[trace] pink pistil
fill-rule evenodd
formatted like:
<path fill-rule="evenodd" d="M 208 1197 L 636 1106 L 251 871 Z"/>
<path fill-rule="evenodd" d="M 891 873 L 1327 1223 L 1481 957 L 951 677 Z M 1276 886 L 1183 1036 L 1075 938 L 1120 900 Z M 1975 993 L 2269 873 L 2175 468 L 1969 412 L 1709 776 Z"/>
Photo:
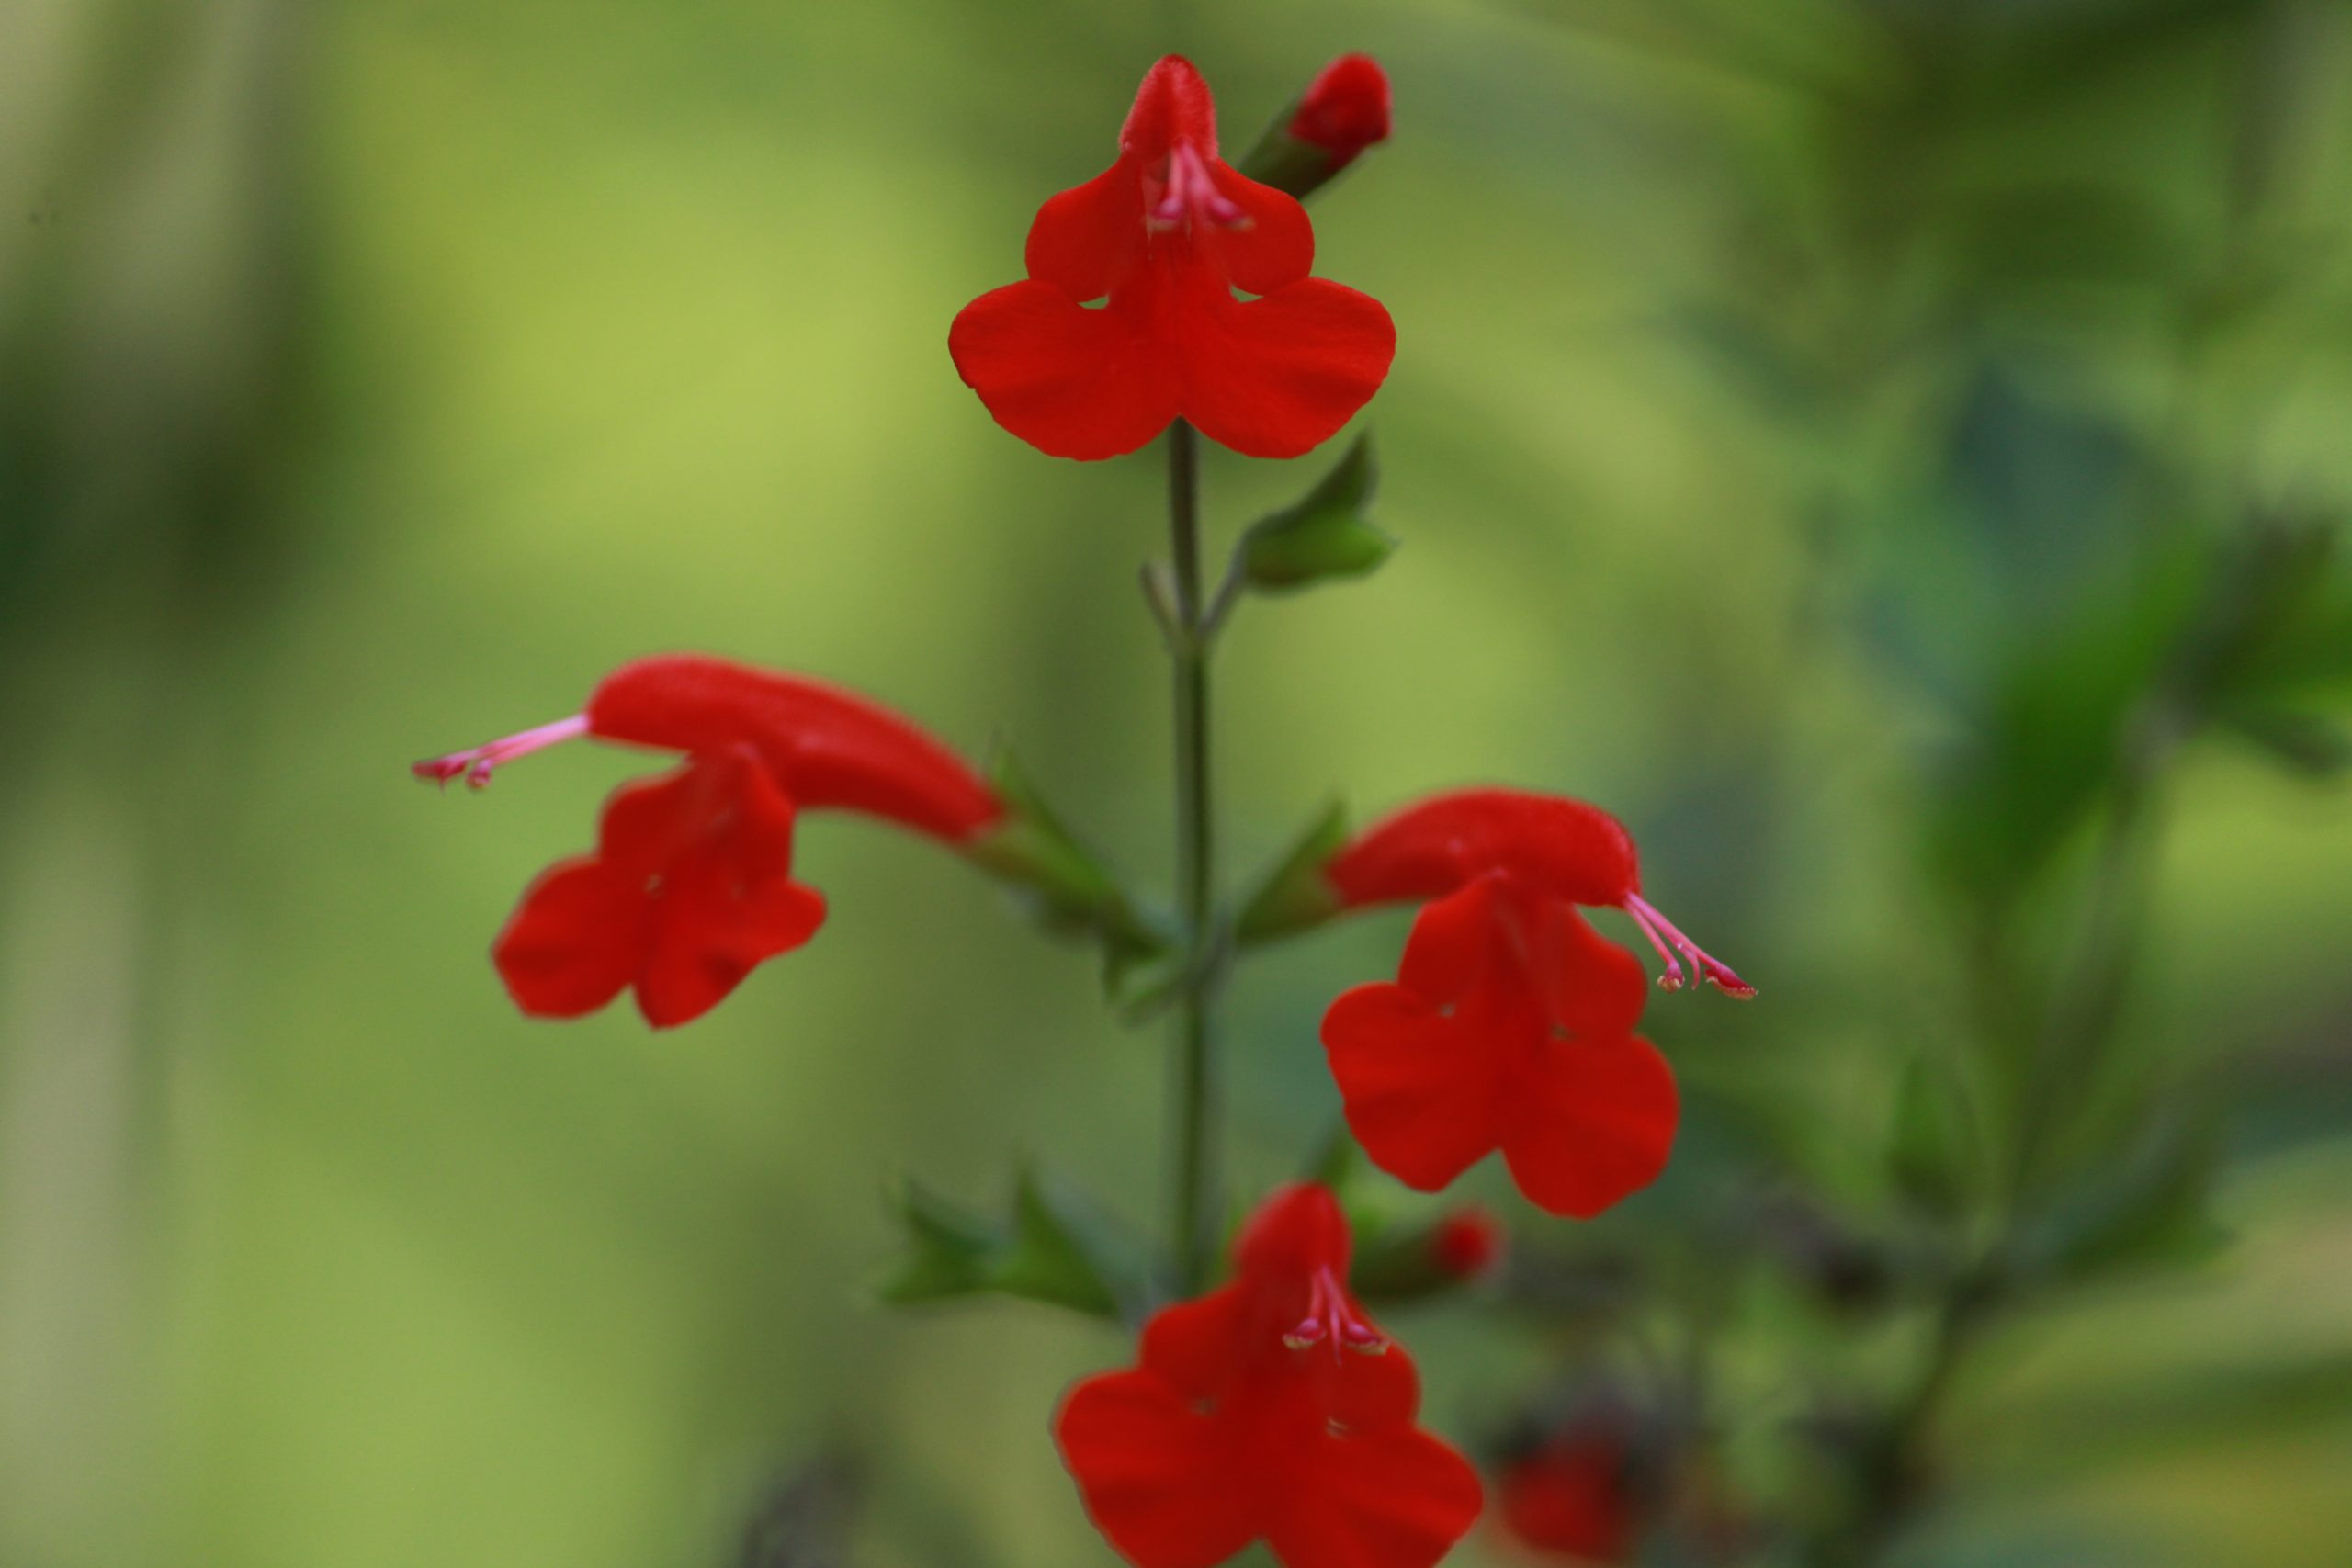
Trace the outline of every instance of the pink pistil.
<path fill-rule="evenodd" d="M 1164 195 L 1151 213 L 1154 225 L 1172 230 L 1196 215 L 1216 226 L 1228 229 L 1246 227 L 1250 220 L 1245 210 L 1217 189 L 1210 171 L 1199 152 L 1189 144 L 1180 144 L 1170 152 Z"/>
<path fill-rule="evenodd" d="M 1346 1296 L 1329 1268 L 1317 1269 L 1311 1283 L 1307 1315 L 1283 1336 L 1285 1346 L 1300 1350 L 1329 1339 L 1336 1360 L 1342 1348 L 1363 1354 L 1382 1355 L 1389 1346 L 1387 1339 L 1349 1310 Z"/>
<path fill-rule="evenodd" d="M 1679 953 L 1701 976 L 1726 995 L 1737 999 L 1750 999 L 1758 994 L 1756 988 L 1740 978 L 1729 966 L 1709 955 L 1654 907 L 1636 894 L 1627 894 L 1623 906 L 1657 951 L 1668 967 L 1658 982 L 1663 989 L 1677 990 L 1684 984 L 1683 973 L 1673 953 Z"/>
<path fill-rule="evenodd" d="M 443 784 L 461 775 L 469 788 L 480 789 L 487 785 L 497 765 L 588 733 L 588 718 L 583 715 L 577 715 L 506 737 L 473 749 L 412 763 L 413 775 Z"/>

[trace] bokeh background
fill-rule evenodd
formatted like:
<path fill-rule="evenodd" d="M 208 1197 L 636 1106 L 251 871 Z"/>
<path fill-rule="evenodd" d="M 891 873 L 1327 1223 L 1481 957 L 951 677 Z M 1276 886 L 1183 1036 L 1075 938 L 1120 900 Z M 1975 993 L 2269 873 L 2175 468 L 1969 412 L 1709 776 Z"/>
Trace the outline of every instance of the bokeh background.
<path fill-rule="evenodd" d="M 1649 1019 L 1692 1101 L 1676 1172 L 1598 1228 L 1542 1220 L 1480 1172 L 1525 1261 L 1619 1247 L 1651 1258 L 1640 1307 L 1713 1361 L 1725 1471 L 1763 1513 L 1820 1514 L 1821 1409 L 1893 1402 L 1933 1348 L 1941 1276 L 1905 1261 L 2003 1234 L 2007 1185 L 1938 1204 L 1902 1181 L 1905 1085 L 1925 1070 L 1939 1102 L 2064 1106 L 2023 1190 L 2060 1195 L 2154 1159 L 2202 1244 L 2167 1209 L 2122 1239 L 2125 1269 L 2054 1269 L 1956 1357 L 1885 1518 L 1828 1551 L 1920 1564 L 2338 1564 L 2352 1529 L 2352 800 L 2341 784 L 2352 600 L 2330 533 L 2352 492 L 2352 15 L 2321 0 L 1526 0 L 653 6 L 636 0 L 9 0 L 0 10 L 0 1561 L 15 1568 L 730 1564 L 763 1500 L 814 1461 L 856 1473 L 848 1562 L 962 1568 L 1103 1562 L 1045 1433 L 1063 1383 L 1125 1355 L 1119 1333 L 1017 1302 L 893 1315 L 873 1304 L 904 1177 L 990 1209 L 1031 1157 L 1144 1224 L 1159 1217 L 1161 1041 L 1109 1015 L 1085 953 L 1040 942 L 990 886 L 928 847 L 840 819 L 806 826 L 802 864 L 834 908 L 823 935 L 686 1031 L 655 1037 L 625 1008 L 563 1028 L 516 1017 L 483 951 L 526 879 L 579 846 L 629 757 L 575 747 L 436 797 L 404 763 L 568 712 L 622 658 L 691 646 L 827 675 L 886 697 L 973 751 L 1005 736 L 1069 816 L 1141 877 L 1165 879 L 1169 812 L 1164 673 L 1133 574 L 1160 539 L 1159 465 L 1056 463 L 1000 434 L 953 375 L 943 340 L 960 304 L 1013 276 L 1035 203 L 1101 168 L 1140 71 L 1170 47 L 1199 60 L 1239 146 L 1335 51 L 1372 50 L 1396 79 L 1398 136 L 1316 202 L 1321 271 L 1385 300 L 1403 347 L 1374 409 L 1395 558 L 1368 582 L 1246 607 L 1220 657 L 1222 810 L 1233 870 L 1271 854 L 1336 791 L 1365 814 L 1436 785 L 1506 779 L 1605 801 L 1636 828 L 1653 897 L 1763 987 L 1758 1003 L 1661 997 Z M 1393 964 L 1402 916 L 1318 933 L 1250 964 L 1232 998 L 1234 1186 L 1298 1169 L 1335 1110 L 1313 1028 L 1329 995 Z M 1468 1443 L 1614 1342 L 1489 1300 L 1394 1314 L 1430 1377 L 1431 1423 Z M 1222 536 L 1320 471 L 1210 454 L 1205 494 Z M 1813 1268 L 1824 1234 L 1869 1260 L 1855 1277 Z M 1815 1218 L 1746 1224 L 1766 1191 Z"/>

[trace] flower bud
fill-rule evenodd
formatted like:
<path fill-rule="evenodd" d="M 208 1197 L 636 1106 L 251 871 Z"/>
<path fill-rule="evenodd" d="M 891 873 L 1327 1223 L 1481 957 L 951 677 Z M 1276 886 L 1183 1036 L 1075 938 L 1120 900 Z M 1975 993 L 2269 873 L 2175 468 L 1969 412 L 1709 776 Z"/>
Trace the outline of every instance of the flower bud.
<path fill-rule="evenodd" d="M 1367 54 L 1352 53 L 1336 58 L 1272 126 L 1238 166 L 1246 175 L 1302 199 L 1337 175 L 1366 149 L 1389 138 L 1391 120 L 1391 88 L 1385 71 Z"/>

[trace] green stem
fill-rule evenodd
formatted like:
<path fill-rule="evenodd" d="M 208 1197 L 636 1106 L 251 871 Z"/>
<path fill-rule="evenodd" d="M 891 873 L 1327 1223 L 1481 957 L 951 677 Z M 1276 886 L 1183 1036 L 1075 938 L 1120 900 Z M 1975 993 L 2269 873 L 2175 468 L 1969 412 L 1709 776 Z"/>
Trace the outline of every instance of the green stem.
<path fill-rule="evenodd" d="M 1177 875 L 1191 970 L 1177 1010 L 1171 1068 L 1173 1120 L 1172 1186 L 1172 1248 L 1180 1288 L 1190 1293 L 1205 1281 L 1214 1253 L 1213 1218 L 1216 1201 L 1216 1080 L 1210 1015 L 1218 978 L 1216 965 L 1204 962 L 1215 940 L 1214 844 L 1209 750 L 1209 649 L 1201 581 L 1197 438 L 1190 425 L 1180 420 L 1168 430 L 1169 492 L 1176 633 L 1170 639 L 1174 682 Z"/>

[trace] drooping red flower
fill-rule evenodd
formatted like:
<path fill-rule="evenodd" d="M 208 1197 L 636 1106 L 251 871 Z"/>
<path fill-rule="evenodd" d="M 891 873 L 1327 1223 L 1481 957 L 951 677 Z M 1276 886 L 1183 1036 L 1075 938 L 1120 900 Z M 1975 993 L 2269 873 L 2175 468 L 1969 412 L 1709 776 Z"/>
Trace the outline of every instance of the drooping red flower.
<path fill-rule="evenodd" d="M 1351 52 L 1336 59 L 1312 82 L 1287 127 L 1290 136 L 1321 148 L 1330 156 L 1329 172 L 1336 174 L 1367 148 L 1388 139 L 1391 128 L 1391 85 L 1385 72 L 1370 55 Z"/>
<path fill-rule="evenodd" d="M 1595 933 L 1576 906 L 1620 907 L 1649 935 L 1668 965 L 1660 984 L 1671 989 L 1684 982 L 1669 942 L 1717 987 L 1744 997 L 1753 988 L 1690 942 L 1640 897 L 1634 844 L 1612 817 L 1581 802 L 1510 791 L 1476 789 L 1431 798 L 1374 827 L 1334 857 L 1324 873 L 1342 908 L 1423 898 L 1396 983 L 1361 986 L 1340 996 L 1326 1015 L 1321 1034 L 1351 1129 L 1374 1162 L 1414 1189 L 1435 1191 L 1498 1149 L 1524 1195 L 1549 1213 L 1589 1218 L 1648 1184 L 1665 1167 L 1679 1116 L 1679 1094 L 1663 1057 L 1634 1032 L 1647 999 L 1643 969 L 1632 953 Z"/>
<path fill-rule="evenodd" d="M 1405 1352 L 1380 1334 L 1345 1287 L 1351 1243 L 1345 1219 L 1327 1189 L 1307 1183 L 1280 1190 L 1262 1204 L 1236 1242 L 1234 1280 L 1204 1296 L 1161 1310 L 1144 1328 L 1137 1367 L 1085 1380 L 1068 1395 L 1057 1418 L 1057 1439 L 1092 1521 L 1122 1555 L 1140 1568 L 1210 1568 L 1260 1540 L 1289 1568 L 1430 1568 L 1472 1525 L 1483 1503 L 1477 1474 L 1457 1452 L 1415 1426 L 1419 1379 Z"/>
<path fill-rule="evenodd" d="M 1636 1511 L 1627 1482 L 1627 1456 L 1622 1445 L 1606 1435 L 1572 1433 L 1563 1435 L 1507 1464 L 1498 1479 L 1498 1519 L 1508 1535 L 1535 1552 L 1598 1564 L 1624 1562 L 1633 1542 Z"/>
<path fill-rule="evenodd" d="M 1137 450 L 1180 417 L 1231 449 L 1260 457 L 1295 457 L 1328 439 L 1380 388 L 1395 353 L 1395 327 L 1378 300 L 1310 276 L 1314 241 L 1307 215 L 1293 197 L 1241 175 L 1218 157 L 1214 104 L 1206 84 L 1188 61 L 1171 54 L 1149 69 L 1121 133 L 1119 157 L 1102 175 L 1045 202 L 1026 240 L 1027 279 L 981 295 L 956 317 L 948 344 L 961 376 L 1004 428 L 1052 456 L 1092 460 Z"/>
<path fill-rule="evenodd" d="M 533 1017 L 571 1018 L 595 1011 L 633 986 L 641 1013 L 657 1028 L 686 1023 L 723 999 L 756 964 L 806 942 L 823 919 L 822 897 L 790 878 L 793 826 L 799 808 L 857 809 L 952 843 L 964 844 L 1001 818 L 994 793 L 957 757 L 907 720 L 861 697 L 818 682 L 703 656 L 675 654 L 628 663 L 598 684 L 582 713 L 481 747 L 414 764 L 419 777 L 485 786 L 498 764 L 569 739 L 588 737 L 686 754 L 672 773 L 623 785 L 605 805 L 596 851 L 558 863 L 531 886 L 493 946 L 493 960 L 518 1008 Z"/>

